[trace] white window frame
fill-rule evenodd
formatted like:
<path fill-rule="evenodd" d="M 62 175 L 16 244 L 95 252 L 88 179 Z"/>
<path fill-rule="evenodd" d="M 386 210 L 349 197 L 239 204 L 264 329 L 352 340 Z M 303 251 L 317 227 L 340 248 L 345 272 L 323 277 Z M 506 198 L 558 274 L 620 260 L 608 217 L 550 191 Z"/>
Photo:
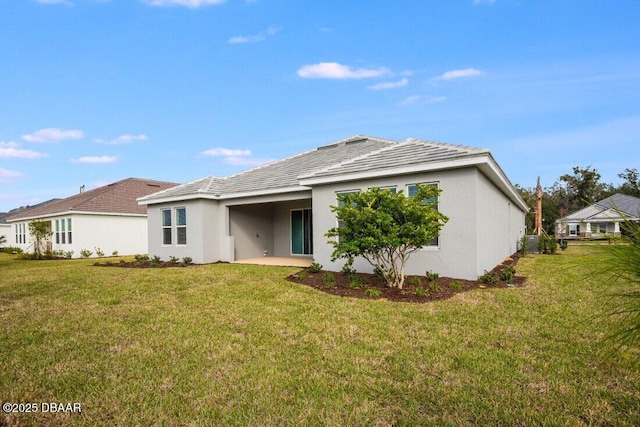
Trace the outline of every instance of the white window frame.
<path fill-rule="evenodd" d="M 176 246 L 186 246 L 188 241 L 187 238 L 187 218 L 186 207 L 182 206 L 174 209 L 175 213 L 175 217 L 176 239 Z M 178 210 L 184 210 L 184 224 L 182 225 L 179 224 L 179 217 Z M 184 243 L 180 243 L 180 235 L 179 230 L 184 228 Z"/>
<path fill-rule="evenodd" d="M 161 227 L 162 231 L 161 235 L 162 241 L 162 246 L 171 246 L 173 242 L 173 236 L 172 225 L 173 223 L 172 218 L 173 214 L 172 213 L 172 209 L 168 208 L 169 209 L 161 209 Z M 169 212 L 169 218 L 168 216 L 169 223 L 167 226 L 165 223 L 165 212 Z M 165 240 L 166 230 L 170 230 L 168 235 L 169 239 L 168 244 Z"/>
<path fill-rule="evenodd" d="M 407 197 L 413 197 L 409 195 L 409 188 L 413 186 L 421 185 L 430 186 L 432 185 L 439 189 L 440 185 L 439 181 L 431 181 L 429 182 L 423 182 L 406 184 L 405 189 L 406 193 L 405 193 Z M 440 235 L 435 238 L 435 244 L 430 243 L 422 249 L 430 249 L 434 250 L 436 249 L 440 249 L 441 245 Z M 439 210 L 439 206 L 440 202 L 438 195 L 436 198 L 436 209 Z"/>

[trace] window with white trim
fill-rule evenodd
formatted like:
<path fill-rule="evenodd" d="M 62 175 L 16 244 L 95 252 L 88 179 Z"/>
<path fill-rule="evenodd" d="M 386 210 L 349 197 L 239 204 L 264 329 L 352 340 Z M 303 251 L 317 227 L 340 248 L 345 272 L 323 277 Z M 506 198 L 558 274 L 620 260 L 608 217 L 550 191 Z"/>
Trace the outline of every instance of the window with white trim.
<path fill-rule="evenodd" d="M 417 194 L 418 190 L 417 184 L 408 184 L 407 187 L 407 197 L 413 197 Z M 434 198 L 423 199 L 422 204 L 429 204 L 434 203 L 434 209 L 438 210 L 438 197 L 432 197 Z M 432 239 L 428 246 L 435 246 L 435 247 L 439 246 L 439 237 L 435 237 L 437 238 Z M 431 182 L 429 183 L 419 183 L 422 185 L 438 187 L 438 183 Z"/>
<path fill-rule="evenodd" d="M 171 227 L 172 223 L 171 213 L 171 209 L 164 209 L 161 211 L 162 219 L 162 245 L 172 245 L 172 231 Z"/>
<path fill-rule="evenodd" d="M 68 236 L 67 240 L 68 244 L 72 244 L 72 222 L 71 218 L 67 218 L 67 236 Z"/>
<path fill-rule="evenodd" d="M 360 190 L 348 190 L 346 191 L 336 192 L 337 206 L 340 207 L 344 206 L 344 202 L 341 200 L 339 196 L 360 192 Z M 344 227 L 344 222 L 342 221 L 337 221 L 338 228 L 340 228 Z M 338 235 L 338 242 L 340 242 L 340 239 Z"/>
<path fill-rule="evenodd" d="M 186 208 L 184 207 L 174 209 L 176 210 L 176 227 L 177 241 L 177 245 L 186 245 L 187 241 L 187 229 Z"/>
<path fill-rule="evenodd" d="M 15 225 L 16 239 L 16 243 L 20 244 L 24 244 L 27 243 L 26 236 L 26 228 L 27 228 L 25 223 L 19 223 Z"/>

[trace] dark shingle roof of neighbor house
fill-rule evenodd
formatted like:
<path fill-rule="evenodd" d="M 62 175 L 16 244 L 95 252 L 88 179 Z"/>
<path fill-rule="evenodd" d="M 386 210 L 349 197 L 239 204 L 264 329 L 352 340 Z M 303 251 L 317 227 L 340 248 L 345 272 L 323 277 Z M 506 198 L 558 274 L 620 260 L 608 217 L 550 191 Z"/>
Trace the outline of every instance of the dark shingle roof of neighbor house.
<path fill-rule="evenodd" d="M 4 213 L 0 213 L 0 224 L 5 224 L 7 223 L 6 219 L 11 216 L 15 215 L 29 209 L 40 207 L 46 204 L 60 200 L 61 199 L 55 198 L 33 205 L 23 206 L 13 209 L 8 212 Z"/>
<path fill-rule="evenodd" d="M 328 176 L 355 172 L 398 167 L 402 165 L 449 160 L 481 153 L 488 153 L 488 150 L 458 145 L 411 139 L 404 141 L 400 141 L 360 135 L 352 137 L 280 160 L 225 178 L 208 176 L 140 199 L 145 202 L 157 200 L 170 199 L 201 194 L 210 194 L 214 196 L 300 186 L 300 178 Z"/>
<path fill-rule="evenodd" d="M 65 198 L 38 205 L 7 216 L 8 222 L 26 218 L 35 218 L 59 214 L 78 212 L 132 214 L 146 214 L 146 206 L 140 206 L 137 202 L 138 198 L 176 186 L 176 183 L 134 178 L 129 178 Z"/>

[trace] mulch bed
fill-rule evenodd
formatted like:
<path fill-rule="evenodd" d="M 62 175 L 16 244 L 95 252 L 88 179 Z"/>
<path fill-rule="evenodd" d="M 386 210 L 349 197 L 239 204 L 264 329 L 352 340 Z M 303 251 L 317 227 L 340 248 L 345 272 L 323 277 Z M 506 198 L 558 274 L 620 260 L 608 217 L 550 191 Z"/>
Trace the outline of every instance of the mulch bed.
<path fill-rule="evenodd" d="M 520 254 L 514 254 L 491 271 L 497 279 L 496 284 L 482 284 L 476 281 L 440 277 L 434 281 L 430 281 L 424 276 L 407 276 L 404 284 L 403 289 L 389 288 L 379 276 L 373 274 L 357 273 L 355 283 L 351 276 L 344 273 L 323 271 L 312 273 L 304 269 L 287 277 L 288 281 L 312 287 L 325 293 L 347 297 L 370 299 L 384 299 L 396 302 L 425 303 L 449 298 L 456 294 L 474 289 L 489 288 L 506 288 L 523 286 L 526 278 L 518 275 L 508 282 L 500 280 L 501 271 L 510 266 L 515 267 L 520 257 Z M 334 283 L 327 283 L 328 275 L 333 276 Z"/>

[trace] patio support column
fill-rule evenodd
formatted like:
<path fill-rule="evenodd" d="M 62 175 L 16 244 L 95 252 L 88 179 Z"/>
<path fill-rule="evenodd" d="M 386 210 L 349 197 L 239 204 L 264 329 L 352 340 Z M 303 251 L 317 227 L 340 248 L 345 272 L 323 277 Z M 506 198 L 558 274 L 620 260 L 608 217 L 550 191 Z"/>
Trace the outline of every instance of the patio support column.
<path fill-rule="evenodd" d="M 619 222 L 614 222 L 614 234 L 620 234 L 620 229 Z"/>

